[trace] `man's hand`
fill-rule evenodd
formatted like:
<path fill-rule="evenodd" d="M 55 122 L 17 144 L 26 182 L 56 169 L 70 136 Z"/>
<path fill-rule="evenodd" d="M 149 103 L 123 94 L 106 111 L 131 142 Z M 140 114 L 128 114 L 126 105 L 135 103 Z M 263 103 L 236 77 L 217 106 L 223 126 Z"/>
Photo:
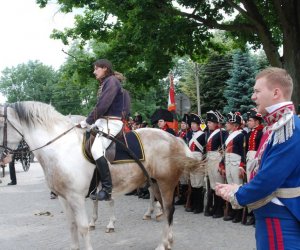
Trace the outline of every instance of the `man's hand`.
<path fill-rule="evenodd" d="M 215 189 L 217 195 L 222 197 L 224 200 L 229 201 L 229 199 L 233 191 L 236 191 L 234 190 L 238 189 L 239 185 L 235 184 L 223 184 L 217 183 Z"/>
<path fill-rule="evenodd" d="M 88 126 L 88 125 L 85 120 L 81 121 L 79 124 L 75 125 L 77 128 L 87 128 Z"/>

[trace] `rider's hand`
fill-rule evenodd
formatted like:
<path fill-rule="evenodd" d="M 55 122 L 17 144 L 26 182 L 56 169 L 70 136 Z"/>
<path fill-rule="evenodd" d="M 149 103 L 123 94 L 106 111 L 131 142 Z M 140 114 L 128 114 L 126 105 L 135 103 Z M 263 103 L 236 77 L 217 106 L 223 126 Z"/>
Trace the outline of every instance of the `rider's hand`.
<path fill-rule="evenodd" d="M 89 130 L 92 135 L 96 136 L 99 131 L 98 127 L 94 124 L 93 124 Z"/>
<path fill-rule="evenodd" d="M 84 119 L 83 122 L 82 120 L 79 124 L 81 128 L 86 128 L 88 125 Z"/>

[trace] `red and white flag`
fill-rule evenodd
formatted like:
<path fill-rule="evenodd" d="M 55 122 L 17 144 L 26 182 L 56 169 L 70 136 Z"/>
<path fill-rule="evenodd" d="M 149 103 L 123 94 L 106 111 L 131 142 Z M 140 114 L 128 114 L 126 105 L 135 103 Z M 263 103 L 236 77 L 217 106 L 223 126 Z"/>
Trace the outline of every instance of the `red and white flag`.
<path fill-rule="evenodd" d="M 169 95 L 168 102 L 168 110 L 171 111 L 176 111 L 175 95 L 174 80 L 173 75 L 171 74 L 169 75 L 170 81 Z"/>
<path fill-rule="evenodd" d="M 169 74 L 170 84 L 169 92 L 168 103 L 168 111 L 172 112 L 173 116 L 173 122 L 168 122 L 168 126 L 173 129 L 177 134 L 178 128 L 178 123 L 176 113 L 175 93 L 174 82 L 174 78 L 172 74 L 172 73 Z"/>

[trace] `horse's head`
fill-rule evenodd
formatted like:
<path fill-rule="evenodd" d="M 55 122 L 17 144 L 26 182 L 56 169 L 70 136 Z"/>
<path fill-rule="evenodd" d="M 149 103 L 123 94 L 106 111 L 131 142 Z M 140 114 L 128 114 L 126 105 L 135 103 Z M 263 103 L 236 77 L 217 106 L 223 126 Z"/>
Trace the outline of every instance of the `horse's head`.
<path fill-rule="evenodd" d="M 0 163 L 3 162 L 9 162 L 10 156 L 10 152 L 11 154 L 14 149 L 16 149 L 23 136 L 22 132 L 22 128 L 16 112 L 13 107 L 6 104 L 0 106 L 0 150 L 1 154 L 0 159 Z"/>

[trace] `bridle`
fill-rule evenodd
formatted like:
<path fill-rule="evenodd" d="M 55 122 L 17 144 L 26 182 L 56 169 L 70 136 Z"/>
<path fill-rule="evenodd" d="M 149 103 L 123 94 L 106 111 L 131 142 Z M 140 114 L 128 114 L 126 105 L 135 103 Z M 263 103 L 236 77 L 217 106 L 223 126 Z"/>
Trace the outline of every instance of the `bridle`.
<path fill-rule="evenodd" d="M 9 120 L 7 114 L 7 107 L 8 107 L 5 103 L 4 106 L 4 111 L 3 116 L 1 113 L 0 116 L 4 118 L 3 137 L 3 142 L 1 146 L 0 144 L 0 148 L 3 148 L 4 150 L 1 155 L 0 158 L 0 160 L 2 160 L 7 156 L 10 154 L 13 154 L 21 152 L 30 153 L 43 148 L 49 145 L 60 138 L 65 135 L 77 126 L 75 125 L 73 126 L 69 129 L 58 136 L 51 140 L 45 144 L 32 150 L 31 150 L 28 148 L 22 148 L 12 149 L 8 147 L 7 136 L 7 127 L 8 123 L 22 138 L 21 141 L 23 140 L 26 142 L 23 135 Z"/>
<path fill-rule="evenodd" d="M 7 156 L 10 154 L 11 154 L 18 152 L 23 151 L 25 150 L 17 149 L 19 150 L 14 150 L 8 147 L 7 136 L 8 133 L 7 132 L 8 122 L 21 136 L 23 140 L 24 138 L 24 137 L 18 129 L 8 120 L 7 113 L 7 106 L 8 105 L 4 104 L 4 111 L 3 116 L 1 113 L 0 116 L 4 118 L 3 136 L 3 142 L 1 146 L 0 144 L 0 148 L 2 148 L 4 149 L 0 157 L 0 160 L 2 160 Z"/>

